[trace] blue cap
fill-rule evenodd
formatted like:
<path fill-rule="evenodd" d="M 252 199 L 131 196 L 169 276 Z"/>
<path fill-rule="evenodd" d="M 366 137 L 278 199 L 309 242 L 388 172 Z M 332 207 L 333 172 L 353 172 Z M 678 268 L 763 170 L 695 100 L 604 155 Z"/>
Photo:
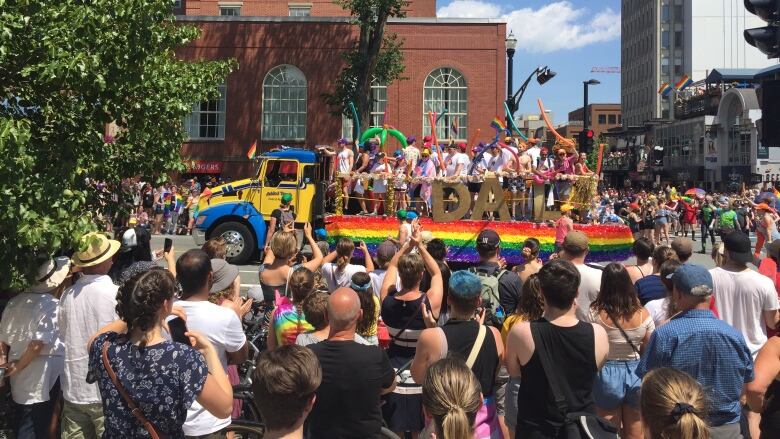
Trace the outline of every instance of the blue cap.
<path fill-rule="evenodd" d="M 403 152 L 401 150 L 397 150 L 393 153 L 394 157 L 401 157 L 403 156 Z"/>
<path fill-rule="evenodd" d="M 417 218 L 418 216 L 416 212 L 412 211 L 408 211 L 406 215 L 406 219 L 409 220 L 413 220 Z"/>
<path fill-rule="evenodd" d="M 412 136 L 407 137 L 406 140 L 407 144 L 410 144 L 415 142 L 416 141 L 416 137 L 412 135 Z"/>
<path fill-rule="evenodd" d="M 326 240 L 327 238 L 327 233 L 325 229 L 323 228 L 319 228 L 314 231 L 316 241 L 317 240 Z"/>
<path fill-rule="evenodd" d="M 673 281 L 675 287 L 682 293 L 695 296 L 704 297 L 711 295 L 713 290 L 713 283 L 711 274 L 706 268 L 700 265 L 685 263 L 678 268 L 666 278 Z M 697 287 L 707 287 L 705 288 L 695 288 Z"/>

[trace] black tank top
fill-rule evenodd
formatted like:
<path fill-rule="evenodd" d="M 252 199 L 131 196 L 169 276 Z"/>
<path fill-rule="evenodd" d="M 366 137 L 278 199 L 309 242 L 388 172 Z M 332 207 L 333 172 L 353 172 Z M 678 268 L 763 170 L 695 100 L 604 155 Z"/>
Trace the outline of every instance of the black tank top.
<path fill-rule="evenodd" d="M 559 327 L 542 318 L 533 323 L 538 327 L 540 336 L 544 338 L 546 346 L 552 347 L 550 354 L 553 364 L 561 366 L 547 372 L 556 376 L 559 382 L 568 383 L 568 389 L 564 389 L 569 412 L 586 412 L 595 413 L 595 405 L 591 394 L 598 369 L 595 362 L 595 340 L 593 327 L 590 323 L 578 322 L 574 327 Z M 557 408 L 537 351 L 535 351 L 527 364 L 521 367 L 521 383 L 518 396 L 518 417 L 517 428 L 518 436 L 539 432 L 554 437 L 565 419 Z M 540 342 L 534 337 L 535 346 L 539 348 Z"/>
<path fill-rule="evenodd" d="M 780 381 L 773 379 L 765 394 L 765 406 L 761 416 L 760 426 L 761 430 L 761 438 L 780 437 Z M 780 337 L 780 335 L 775 335 L 775 337 Z"/>
<path fill-rule="evenodd" d="M 487 327 L 487 331 L 482 345 L 472 368 L 474 374 L 480 383 L 483 395 L 487 397 L 492 395 L 495 381 L 495 377 L 499 364 L 499 360 L 493 332 Z M 476 321 L 450 320 L 441 328 L 447 340 L 449 354 L 459 357 L 465 362 L 469 355 L 478 335 L 479 327 Z"/>

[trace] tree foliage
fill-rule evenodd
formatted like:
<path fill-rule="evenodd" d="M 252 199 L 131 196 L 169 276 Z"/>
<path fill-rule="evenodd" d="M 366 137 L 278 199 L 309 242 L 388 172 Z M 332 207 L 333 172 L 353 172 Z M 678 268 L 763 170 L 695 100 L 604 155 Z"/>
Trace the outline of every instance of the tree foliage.
<path fill-rule="evenodd" d="M 334 109 L 336 114 L 349 114 L 346 109 L 349 102 L 353 102 L 356 106 L 361 127 L 368 128 L 372 103 L 371 85 L 373 80 L 386 85 L 402 77 L 404 70 L 402 43 L 394 33 L 386 33 L 385 29 L 388 19 L 392 17 L 402 18 L 406 16 L 404 9 L 408 4 L 408 0 L 334 0 L 337 4 L 351 13 L 355 25 L 359 27 L 359 39 L 354 49 L 341 55 L 347 64 L 341 71 L 337 79 L 335 92 L 325 97 L 327 103 Z"/>
<path fill-rule="evenodd" d="M 101 210 L 101 197 L 93 182 L 118 183 L 123 177 L 158 174 L 183 169 L 180 149 L 184 136 L 182 120 L 191 110 L 192 104 L 216 95 L 218 86 L 235 66 L 234 61 L 186 62 L 177 59 L 173 51 L 200 36 L 197 27 L 176 25 L 169 0 L 0 0 L 0 157 L 0 206 L 0 258 L 6 267 L 0 278 L 0 289 L 19 289 L 28 284 L 40 260 L 64 249 L 73 248 L 84 232 L 97 228 L 96 214 Z M 120 130 L 114 139 L 104 137 L 105 125 L 114 121 Z"/>

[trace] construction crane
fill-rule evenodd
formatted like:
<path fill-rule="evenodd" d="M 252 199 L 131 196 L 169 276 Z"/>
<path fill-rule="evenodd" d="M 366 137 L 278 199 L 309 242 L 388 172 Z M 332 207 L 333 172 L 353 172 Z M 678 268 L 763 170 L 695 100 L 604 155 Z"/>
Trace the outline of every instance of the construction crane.
<path fill-rule="evenodd" d="M 621 68 L 619 67 L 592 67 L 591 72 L 592 73 L 606 73 L 617 74 L 621 73 Z"/>

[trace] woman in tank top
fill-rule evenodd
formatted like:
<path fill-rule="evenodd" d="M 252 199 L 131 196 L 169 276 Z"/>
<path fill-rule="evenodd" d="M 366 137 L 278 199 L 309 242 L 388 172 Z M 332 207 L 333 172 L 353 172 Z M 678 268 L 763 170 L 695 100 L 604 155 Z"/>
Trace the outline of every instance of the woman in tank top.
<path fill-rule="evenodd" d="M 631 439 L 642 439 L 642 429 L 639 408 L 639 391 L 642 381 L 635 373 L 639 362 L 640 352 L 648 341 L 655 328 L 653 320 L 649 313 L 641 304 L 627 271 L 621 264 L 611 263 L 603 269 L 601 285 L 597 298 L 591 305 L 590 314 L 591 321 L 600 325 L 605 329 L 609 340 L 609 352 L 606 362 L 598 374 L 593 391 L 594 398 L 599 415 L 607 419 L 621 429 L 621 437 Z"/>
<path fill-rule="evenodd" d="M 767 439 L 780 437 L 780 334 L 776 334 L 768 340 L 759 352 L 754 364 L 755 378 L 753 382 L 747 384 L 747 399 L 749 407 L 752 411 L 761 413 L 760 425 L 761 433 L 760 439 Z M 775 327 L 780 332 L 780 323 Z"/>
<path fill-rule="evenodd" d="M 271 240 L 270 245 L 266 248 L 264 261 L 259 268 L 259 279 L 263 293 L 264 302 L 271 303 L 275 301 L 276 292 L 281 296 L 288 296 L 288 287 L 290 275 L 297 267 L 302 266 L 313 272 L 318 270 L 323 260 L 323 255 L 313 238 L 311 225 L 307 222 L 304 226 L 304 236 L 312 250 L 312 259 L 302 264 L 296 264 L 299 246 L 294 233 L 289 231 L 275 233 Z"/>

